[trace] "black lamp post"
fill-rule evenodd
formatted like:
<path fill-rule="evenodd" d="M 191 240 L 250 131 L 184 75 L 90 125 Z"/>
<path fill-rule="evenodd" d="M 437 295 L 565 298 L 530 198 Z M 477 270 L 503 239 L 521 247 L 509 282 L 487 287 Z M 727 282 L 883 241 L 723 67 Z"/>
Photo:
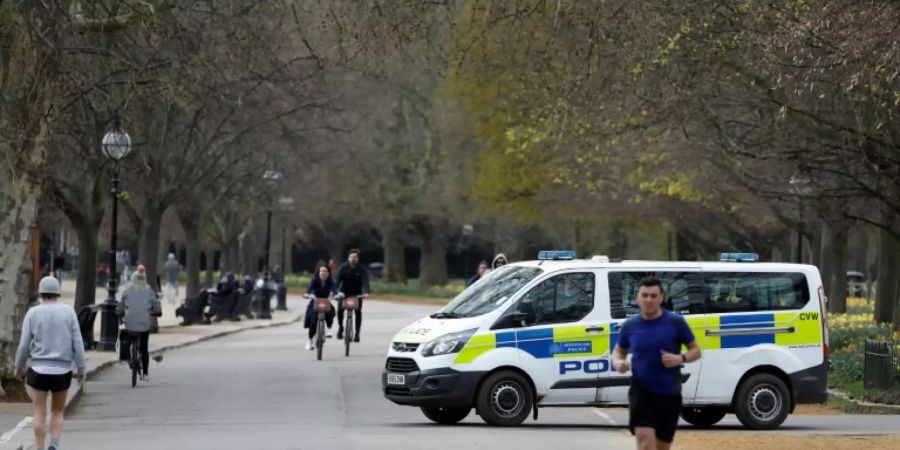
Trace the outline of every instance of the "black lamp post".
<path fill-rule="evenodd" d="M 796 263 L 803 263 L 803 239 L 805 224 L 804 197 L 809 195 L 812 189 L 810 188 L 811 181 L 802 171 L 792 176 L 789 182 L 792 192 L 798 197 L 798 213 Z"/>
<path fill-rule="evenodd" d="M 271 284 L 270 260 L 271 240 L 272 205 L 271 196 L 271 192 L 268 192 L 269 198 L 268 202 L 265 253 L 263 297 L 260 306 L 260 311 L 256 318 L 263 319 L 272 319 L 270 302 L 274 291 Z M 282 175 L 278 172 L 273 170 L 268 170 L 263 174 L 263 178 L 269 185 L 274 187 L 280 179 Z"/>
<path fill-rule="evenodd" d="M 118 115 L 114 112 L 112 128 L 103 138 L 101 147 L 103 154 L 109 158 L 113 163 L 111 187 L 112 204 L 111 223 L 111 232 L 109 258 L 110 274 L 108 282 L 108 296 L 101 306 L 101 334 L 97 348 L 101 351 L 115 351 L 116 343 L 118 336 L 118 318 L 116 312 L 117 302 L 116 298 L 117 284 L 116 261 L 117 241 L 117 203 L 119 192 L 119 172 L 118 163 L 130 153 L 132 148 L 132 142 L 130 136 L 122 130 Z"/>
<path fill-rule="evenodd" d="M 287 291 L 286 284 L 286 278 L 288 271 L 286 263 L 286 229 L 287 213 L 292 210 L 294 201 L 293 197 L 281 197 L 278 201 L 283 214 L 282 221 L 282 237 L 281 260 L 281 284 L 278 288 L 276 310 L 281 311 L 287 311 L 286 300 Z"/>

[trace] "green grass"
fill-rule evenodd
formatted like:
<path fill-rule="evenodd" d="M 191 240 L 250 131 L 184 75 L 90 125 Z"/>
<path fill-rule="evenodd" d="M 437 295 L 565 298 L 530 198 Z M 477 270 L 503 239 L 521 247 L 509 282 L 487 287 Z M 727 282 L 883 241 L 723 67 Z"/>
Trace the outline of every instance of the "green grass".
<path fill-rule="evenodd" d="M 829 385 L 845 392 L 855 398 L 875 402 L 900 403 L 900 390 L 884 392 L 866 390 L 863 385 L 864 369 L 864 349 L 866 340 L 873 340 L 893 342 L 900 342 L 900 334 L 893 334 L 889 324 L 877 324 L 872 321 L 873 303 L 864 299 L 850 297 L 846 314 L 829 314 L 831 356 L 833 368 L 829 375 Z"/>
<path fill-rule="evenodd" d="M 388 283 L 378 280 L 372 282 L 371 287 L 374 294 L 383 294 L 447 300 L 451 299 L 464 290 L 465 286 L 464 280 L 451 280 L 446 286 L 438 286 L 432 287 L 424 291 L 419 288 L 419 279 L 410 279 L 407 284 L 395 283 Z"/>

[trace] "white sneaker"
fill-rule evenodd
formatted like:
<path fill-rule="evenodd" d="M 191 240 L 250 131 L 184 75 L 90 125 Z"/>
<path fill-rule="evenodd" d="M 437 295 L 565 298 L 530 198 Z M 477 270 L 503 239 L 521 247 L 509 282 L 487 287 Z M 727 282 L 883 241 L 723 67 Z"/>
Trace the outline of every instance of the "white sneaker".
<path fill-rule="evenodd" d="M 314 341 L 310 340 L 305 344 L 305 349 L 308 351 L 313 350 L 314 347 L 313 342 Z"/>
<path fill-rule="evenodd" d="M 329 327 L 326 332 L 326 338 L 331 338 L 333 337 L 332 328 Z"/>

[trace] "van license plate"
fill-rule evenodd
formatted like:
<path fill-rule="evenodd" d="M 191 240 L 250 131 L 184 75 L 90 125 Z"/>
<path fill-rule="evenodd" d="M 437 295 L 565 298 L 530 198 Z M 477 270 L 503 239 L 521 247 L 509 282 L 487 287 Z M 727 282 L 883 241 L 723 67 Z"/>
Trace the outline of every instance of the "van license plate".
<path fill-rule="evenodd" d="M 387 376 L 387 384 L 396 385 L 404 385 L 405 383 L 405 375 L 401 374 L 390 374 L 390 372 Z"/>

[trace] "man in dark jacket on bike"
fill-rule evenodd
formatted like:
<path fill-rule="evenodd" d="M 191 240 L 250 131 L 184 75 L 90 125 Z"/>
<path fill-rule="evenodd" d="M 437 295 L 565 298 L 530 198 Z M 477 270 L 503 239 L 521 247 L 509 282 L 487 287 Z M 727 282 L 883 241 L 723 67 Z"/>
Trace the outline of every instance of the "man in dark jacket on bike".
<path fill-rule="evenodd" d="M 357 249 L 351 249 L 348 255 L 348 261 L 340 266 L 337 270 L 337 274 L 335 278 L 336 287 L 336 291 L 348 297 L 355 296 L 368 295 L 370 292 L 368 273 L 359 260 L 360 251 Z M 355 314 L 355 332 L 354 341 L 359 343 L 362 317 L 362 310 L 363 302 L 361 298 L 358 301 L 358 308 Z M 337 335 L 337 339 L 343 339 L 344 325 L 344 313 L 343 302 L 338 302 L 338 318 L 339 330 Z"/>

